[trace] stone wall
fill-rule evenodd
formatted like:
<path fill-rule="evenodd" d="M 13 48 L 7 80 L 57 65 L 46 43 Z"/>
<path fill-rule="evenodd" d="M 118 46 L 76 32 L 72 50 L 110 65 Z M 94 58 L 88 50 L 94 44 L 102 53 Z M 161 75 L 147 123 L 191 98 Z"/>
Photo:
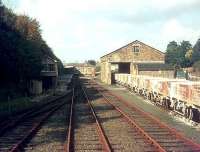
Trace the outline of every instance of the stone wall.
<path fill-rule="evenodd" d="M 101 62 L 101 74 L 100 72 L 101 76 L 101 81 L 107 84 L 111 84 L 111 64 L 108 62 Z"/>

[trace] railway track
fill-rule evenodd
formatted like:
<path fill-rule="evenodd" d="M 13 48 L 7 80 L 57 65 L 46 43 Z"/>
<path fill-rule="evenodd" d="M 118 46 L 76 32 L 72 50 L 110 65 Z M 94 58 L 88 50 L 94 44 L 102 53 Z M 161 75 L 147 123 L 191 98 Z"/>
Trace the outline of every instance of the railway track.
<path fill-rule="evenodd" d="M 120 113 L 111 105 L 106 102 L 103 96 L 98 92 L 89 86 L 87 86 L 87 91 L 91 100 L 93 100 L 92 105 L 93 105 L 95 110 L 104 130 L 106 136 L 110 143 L 112 151 L 126 152 L 127 151 L 149 151 L 153 152 L 157 151 L 157 147 L 153 147 L 150 142 L 144 139 L 143 138 L 132 125 L 132 124 L 127 121 L 124 116 Z"/>
<path fill-rule="evenodd" d="M 44 107 L 38 109 L 31 113 L 31 112 L 26 113 L 19 117 L 18 118 L 17 116 L 15 121 L 13 120 L 12 124 L 4 127 L 4 133 L 3 131 L 0 137 L 0 151 L 3 152 L 10 152 L 23 151 L 24 146 L 27 144 L 27 143 L 34 135 L 41 126 L 43 122 L 57 110 L 63 106 L 65 103 L 66 105 L 66 100 L 60 101 L 63 97 L 57 99 L 54 101 L 50 102 Z"/>
<path fill-rule="evenodd" d="M 79 151 L 111 151 L 110 148 L 109 144 L 104 133 L 94 110 L 90 102 L 84 89 L 79 86 L 79 88 L 75 91 L 74 96 L 72 99 L 70 114 L 69 125 L 68 130 L 67 143 L 65 144 L 65 148 L 64 148 L 66 152 Z"/>
<path fill-rule="evenodd" d="M 134 106 L 129 104 L 121 98 L 113 94 L 109 91 L 94 82 L 89 83 L 93 86 L 93 89 L 96 89 L 100 95 L 104 98 L 104 100 L 120 113 L 120 114 L 124 116 L 126 120 L 134 126 L 139 134 L 141 134 L 144 140 L 149 141 L 153 147 L 155 147 L 157 151 L 164 151 L 162 152 L 169 151 L 189 151 L 187 152 L 196 151 L 200 151 L 200 145 L 185 137 L 181 134 L 179 133 L 175 130 L 160 122 L 160 121 L 148 114 Z"/>
<path fill-rule="evenodd" d="M 118 151 L 122 152 L 129 151 L 133 151 L 164 152 L 169 151 L 173 152 L 180 151 L 196 152 L 200 151 L 200 145 L 195 143 L 191 139 L 186 138 L 175 130 L 165 125 L 155 118 L 134 106 L 129 104 L 121 98 L 92 81 L 82 80 L 83 86 L 79 85 L 73 90 L 72 98 L 70 108 L 68 131 L 66 139 L 66 143 L 64 146 L 64 151 L 68 152 L 79 151 L 107 151 L 105 152 Z M 0 151 L 7 151 L 11 152 L 18 151 L 23 151 L 26 144 L 35 134 L 45 120 L 54 112 L 64 105 L 66 102 L 62 101 L 60 102 L 55 102 L 39 110 L 32 115 L 26 116 L 19 121 L 17 126 L 9 128 L 5 133 L 0 136 Z"/>
<path fill-rule="evenodd" d="M 0 126 L 0 137 L 8 130 L 14 127 L 20 123 L 21 121 L 25 121 L 23 120 L 30 118 L 28 117 L 36 116 L 38 115 L 40 111 L 44 110 L 44 107 L 48 106 L 48 105 L 53 103 L 59 99 L 62 99 L 63 98 L 71 92 L 69 92 L 64 95 L 63 96 L 54 98 L 49 100 L 43 104 L 39 106 L 37 106 L 33 108 L 19 114 L 11 117 L 9 118 L 7 118 L 1 121 Z"/>

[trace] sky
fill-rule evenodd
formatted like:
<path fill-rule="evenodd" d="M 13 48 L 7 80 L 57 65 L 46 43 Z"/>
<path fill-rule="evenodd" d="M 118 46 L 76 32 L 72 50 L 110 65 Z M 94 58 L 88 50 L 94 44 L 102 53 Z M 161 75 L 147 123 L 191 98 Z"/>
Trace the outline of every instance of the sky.
<path fill-rule="evenodd" d="M 165 52 L 168 43 L 173 40 L 180 42 L 183 40 L 187 40 L 194 44 L 200 36 L 200 0 L 70 0 L 2 0 L 18 14 L 24 14 L 37 19 L 40 23 L 43 37 L 46 41 L 48 45 L 52 48 L 55 55 L 65 62 L 82 62 L 91 59 L 99 60 L 100 57 L 125 45 L 135 40 L 139 40 L 164 52 Z"/>

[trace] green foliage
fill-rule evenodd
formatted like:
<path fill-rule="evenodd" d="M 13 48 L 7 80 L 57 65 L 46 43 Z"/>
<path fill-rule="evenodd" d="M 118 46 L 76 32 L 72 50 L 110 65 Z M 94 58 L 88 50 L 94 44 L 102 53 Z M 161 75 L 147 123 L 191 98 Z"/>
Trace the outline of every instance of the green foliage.
<path fill-rule="evenodd" d="M 190 59 L 188 57 L 187 59 L 186 53 L 193 48 L 192 47 L 192 46 L 189 41 L 182 41 L 179 45 L 177 42 L 173 41 L 171 42 L 167 45 L 166 55 L 165 58 L 165 62 L 172 65 L 177 66 L 186 67 L 191 66 L 192 63 Z"/>
<path fill-rule="evenodd" d="M 41 79 L 40 74 L 42 67 L 42 60 L 47 56 L 53 59 L 58 60 L 54 54 L 51 49 L 42 38 L 41 34 L 40 25 L 36 20 L 29 17 L 25 15 L 18 15 L 14 14 L 11 10 L 0 4 L 0 67 L 1 71 L 0 78 L 0 88 L 4 88 L 9 85 L 11 90 L 14 86 L 16 89 L 16 93 L 19 89 L 22 92 L 26 92 L 28 86 L 29 80 L 34 79 Z M 62 64 L 59 59 L 59 65 L 62 69 Z M 7 87 L 6 90 L 10 90 Z"/>
<path fill-rule="evenodd" d="M 91 65 L 96 66 L 96 61 L 94 60 L 88 60 L 87 63 Z"/>
<path fill-rule="evenodd" d="M 173 41 L 171 42 L 167 45 L 167 48 L 165 58 L 165 62 L 170 64 L 175 65 L 178 61 L 178 57 L 177 59 L 178 53 L 178 49 L 177 51 L 178 46 L 177 42 Z"/>
<path fill-rule="evenodd" d="M 192 62 L 193 50 L 191 49 L 187 51 L 185 55 L 185 58 L 191 62 Z"/>
<path fill-rule="evenodd" d="M 198 61 L 200 61 L 200 40 L 199 38 L 193 48 L 192 61 L 194 63 Z"/>
<path fill-rule="evenodd" d="M 38 78 L 42 67 L 41 66 L 42 55 L 40 50 L 39 49 L 38 42 L 32 40 L 28 40 L 22 35 L 20 33 L 17 29 L 14 28 L 16 16 L 14 14 L 11 20 L 8 16 L 12 16 L 12 12 L 9 12 L 5 7 L 5 15 L 1 17 L 4 19 L 0 21 L 0 27 L 0 66 L 2 70 L 1 80 L 4 80 L 13 81 L 17 83 L 22 80 L 27 79 Z M 10 22 L 14 22 L 11 26 Z"/>

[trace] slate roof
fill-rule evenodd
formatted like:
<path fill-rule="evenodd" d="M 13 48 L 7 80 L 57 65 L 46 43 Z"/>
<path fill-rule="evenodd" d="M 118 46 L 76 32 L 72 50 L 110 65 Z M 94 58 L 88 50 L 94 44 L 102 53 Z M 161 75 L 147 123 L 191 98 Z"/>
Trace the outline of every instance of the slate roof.
<path fill-rule="evenodd" d="M 138 70 L 141 71 L 152 71 L 167 70 L 174 70 L 174 67 L 170 65 L 166 64 L 152 63 L 141 63 L 136 65 L 138 65 Z"/>

